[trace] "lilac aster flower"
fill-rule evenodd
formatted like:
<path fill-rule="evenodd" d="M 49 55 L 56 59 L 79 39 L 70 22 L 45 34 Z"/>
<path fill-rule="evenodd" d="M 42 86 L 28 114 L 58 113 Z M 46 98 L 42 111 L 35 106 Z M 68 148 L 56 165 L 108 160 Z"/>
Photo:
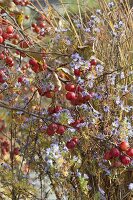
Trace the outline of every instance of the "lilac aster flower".
<path fill-rule="evenodd" d="M 130 183 L 128 186 L 129 191 L 130 190 L 133 190 L 133 183 Z"/>

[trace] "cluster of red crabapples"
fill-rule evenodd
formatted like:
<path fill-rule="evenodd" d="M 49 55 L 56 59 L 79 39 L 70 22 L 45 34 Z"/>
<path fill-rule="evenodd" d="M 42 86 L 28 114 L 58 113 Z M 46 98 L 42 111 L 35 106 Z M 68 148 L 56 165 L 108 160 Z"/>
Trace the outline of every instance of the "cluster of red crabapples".
<path fill-rule="evenodd" d="M 80 105 L 87 102 L 88 101 L 93 98 L 93 93 L 87 93 L 86 95 L 82 95 L 83 90 L 84 92 L 83 88 L 78 85 L 78 86 L 75 85 L 71 83 L 69 83 L 65 85 L 65 88 L 67 92 L 66 95 L 66 99 L 70 101 L 71 105 L 77 106 L 75 105 Z"/>
<path fill-rule="evenodd" d="M 18 147 L 14 147 L 11 153 L 10 149 L 11 151 L 11 147 L 9 146 L 11 146 L 9 141 L 8 141 L 2 136 L 0 136 L 1 151 L 2 156 L 3 155 L 7 155 L 5 154 L 9 153 L 13 155 L 18 155 L 19 153 L 19 148 Z M 0 118 L 0 134 L 5 128 L 5 124 L 4 120 L 1 120 Z"/>
<path fill-rule="evenodd" d="M 67 128 L 63 125 L 54 123 L 50 123 L 52 124 L 49 124 L 46 131 L 49 136 L 51 136 L 55 134 L 63 135 L 65 133 L 66 129 Z M 78 138 L 77 137 L 73 137 L 73 138 L 66 142 L 66 146 L 69 150 L 73 150 L 78 143 Z"/>
<path fill-rule="evenodd" d="M 56 134 L 63 135 L 65 132 L 67 128 L 67 127 L 61 124 L 56 123 L 53 123 L 49 124 L 46 130 L 47 135 L 52 136 Z M 75 148 L 79 141 L 77 137 L 73 136 L 75 137 L 73 137 L 68 141 L 66 142 L 66 146 L 69 150 L 73 150 Z M 56 113 L 57 113 L 62 110 L 62 107 L 60 106 L 53 106 L 55 107 L 50 107 L 48 108 L 48 112 L 50 115 Z M 74 122 L 70 123 L 70 126 L 76 129 L 78 129 L 78 124 L 82 123 L 83 122 L 85 121 L 82 119 L 76 119 Z"/>
<path fill-rule="evenodd" d="M 46 19 L 44 15 L 41 15 L 36 18 L 36 23 L 33 23 L 31 24 L 33 32 L 34 32 L 40 35 L 41 36 L 45 36 L 46 31 L 47 33 L 46 23 Z"/>
<path fill-rule="evenodd" d="M 28 0 L 13 0 L 13 2 L 17 5 L 22 6 L 26 6 L 30 3 L 29 2 Z"/>
<path fill-rule="evenodd" d="M 112 166 L 116 167 L 120 167 L 123 163 L 124 166 L 130 165 L 133 157 L 133 148 L 130 148 L 129 143 L 125 141 L 122 141 L 118 146 L 117 148 L 115 147 L 111 149 L 104 154 L 104 158 L 105 160 L 109 160 L 112 161 Z"/>

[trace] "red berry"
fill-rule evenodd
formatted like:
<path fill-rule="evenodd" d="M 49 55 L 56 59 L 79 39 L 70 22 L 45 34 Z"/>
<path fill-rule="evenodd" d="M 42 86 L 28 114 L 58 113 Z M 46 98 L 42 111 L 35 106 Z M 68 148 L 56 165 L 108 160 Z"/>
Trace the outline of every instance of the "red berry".
<path fill-rule="evenodd" d="M 133 157 L 133 148 L 129 148 L 126 152 L 127 155 L 131 157 Z"/>
<path fill-rule="evenodd" d="M 2 36 L 0 36 L 0 44 L 3 43 L 4 40 Z"/>
<path fill-rule="evenodd" d="M 74 149 L 76 145 L 76 143 L 72 140 L 71 140 L 66 143 L 66 147 L 69 149 Z"/>
<path fill-rule="evenodd" d="M 120 157 L 120 159 L 123 165 L 129 165 L 131 161 L 131 159 L 127 156 L 124 155 Z"/>
<path fill-rule="evenodd" d="M 39 22 L 38 26 L 41 28 L 43 28 L 47 25 L 43 22 Z"/>
<path fill-rule="evenodd" d="M 120 151 L 116 148 L 112 148 L 110 151 L 110 152 L 113 158 L 114 157 L 119 157 L 120 155 Z"/>
<path fill-rule="evenodd" d="M 54 135 L 56 133 L 54 131 L 48 128 L 47 130 L 47 134 L 50 136 Z"/>
<path fill-rule="evenodd" d="M 40 32 L 40 27 L 38 26 L 37 25 L 34 29 L 35 32 L 38 33 Z"/>
<path fill-rule="evenodd" d="M 35 64 L 37 65 L 34 65 L 31 67 L 34 72 L 37 73 L 40 71 L 39 64 Z"/>
<path fill-rule="evenodd" d="M 55 110 L 53 107 L 49 107 L 48 109 L 48 113 L 51 114 L 52 114 L 56 111 Z"/>
<path fill-rule="evenodd" d="M 18 82 L 22 83 L 23 81 L 23 77 L 19 77 L 18 80 Z"/>
<path fill-rule="evenodd" d="M 29 46 L 29 42 L 27 41 L 24 41 L 20 42 L 20 47 L 23 48 L 28 48 Z"/>
<path fill-rule="evenodd" d="M 54 123 L 51 123 L 48 127 L 49 129 L 55 132 L 57 131 L 58 127 L 58 125 Z"/>
<path fill-rule="evenodd" d="M 69 83 L 65 85 L 65 88 L 67 91 L 74 92 L 76 88 L 75 85 L 74 85 L 70 83 Z"/>
<path fill-rule="evenodd" d="M 11 64 L 13 61 L 12 57 L 7 56 L 5 60 L 6 64 Z"/>
<path fill-rule="evenodd" d="M 11 25 L 7 27 L 6 30 L 7 33 L 10 34 L 14 32 L 14 30 L 13 25 L 12 27 Z"/>
<path fill-rule="evenodd" d="M 38 88 L 38 92 L 40 96 L 44 96 L 45 95 L 45 91 L 44 93 L 43 90 L 40 88 Z"/>
<path fill-rule="evenodd" d="M 79 141 L 77 137 L 73 137 L 71 140 L 75 142 L 77 145 Z"/>
<path fill-rule="evenodd" d="M 15 147 L 13 153 L 15 155 L 19 155 L 19 148 L 17 147 Z"/>
<path fill-rule="evenodd" d="M 25 19 L 29 19 L 29 15 L 27 15 L 26 14 Z"/>
<path fill-rule="evenodd" d="M 10 37 L 8 33 L 3 32 L 2 36 L 4 40 L 5 39 L 9 39 L 9 37 Z"/>
<path fill-rule="evenodd" d="M 96 65 L 97 63 L 98 62 L 94 59 L 93 58 L 90 62 L 91 65 Z"/>
<path fill-rule="evenodd" d="M 74 69 L 74 75 L 76 76 L 80 76 L 81 74 L 81 73 L 80 69 Z"/>
<path fill-rule="evenodd" d="M 53 93 L 50 91 L 48 91 L 43 94 L 48 98 L 52 98 L 53 97 Z"/>
<path fill-rule="evenodd" d="M 33 28 L 37 27 L 37 24 L 33 23 L 32 22 L 32 26 Z"/>
<path fill-rule="evenodd" d="M 122 151 L 127 151 L 129 147 L 129 146 L 128 142 L 124 141 L 122 142 L 121 142 L 119 146 Z"/>
<path fill-rule="evenodd" d="M 54 112 L 58 112 L 62 110 L 62 107 L 60 106 L 56 106 L 54 110 Z"/>
<path fill-rule="evenodd" d="M 107 151 L 104 155 L 104 159 L 106 160 L 108 160 L 112 159 L 112 156 L 109 150 L 108 153 Z"/>
<path fill-rule="evenodd" d="M 17 33 L 13 35 L 13 38 L 18 40 L 20 38 L 19 33 L 18 35 Z"/>
<path fill-rule="evenodd" d="M 67 92 L 66 97 L 66 99 L 72 101 L 70 100 L 75 100 L 76 98 L 76 94 L 73 92 Z"/>
<path fill-rule="evenodd" d="M 0 53 L 0 60 L 4 60 L 4 56 L 5 57 L 3 53 Z"/>
<path fill-rule="evenodd" d="M 37 64 L 37 60 L 33 59 L 30 59 L 29 62 L 30 65 L 36 65 Z"/>
<path fill-rule="evenodd" d="M 65 126 L 61 125 L 59 125 L 57 131 L 56 130 L 57 133 L 62 135 L 65 131 L 66 130 Z"/>
<path fill-rule="evenodd" d="M 49 125 L 47 129 L 47 134 L 51 136 L 54 135 L 58 128 L 57 124 L 53 123 Z"/>

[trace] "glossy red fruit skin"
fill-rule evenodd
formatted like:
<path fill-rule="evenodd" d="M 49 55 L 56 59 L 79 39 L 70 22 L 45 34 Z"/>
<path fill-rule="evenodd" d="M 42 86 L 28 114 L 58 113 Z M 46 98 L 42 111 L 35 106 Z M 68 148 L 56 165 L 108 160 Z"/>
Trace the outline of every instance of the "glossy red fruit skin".
<path fill-rule="evenodd" d="M 43 28 L 47 25 L 45 23 L 40 21 L 38 25 L 40 28 Z"/>
<path fill-rule="evenodd" d="M 28 48 L 29 46 L 29 42 L 27 41 L 24 41 L 20 42 L 20 47 L 23 48 Z"/>
<path fill-rule="evenodd" d="M 52 123 L 47 127 L 54 132 L 56 132 L 58 128 L 58 125 L 54 123 Z"/>
<path fill-rule="evenodd" d="M 66 147 L 71 150 L 75 148 L 76 144 L 73 140 L 71 140 L 66 143 Z"/>
<path fill-rule="evenodd" d="M 91 65 L 96 65 L 97 63 L 98 62 L 94 59 L 93 58 L 90 62 Z"/>
<path fill-rule="evenodd" d="M 53 107 L 49 107 L 48 109 L 48 113 L 51 114 L 53 114 L 55 111 Z"/>
<path fill-rule="evenodd" d="M 80 69 L 74 69 L 74 75 L 78 77 L 82 74 L 81 73 Z"/>
<path fill-rule="evenodd" d="M 37 60 L 33 59 L 30 59 L 29 62 L 30 65 L 36 65 L 37 64 Z"/>
<path fill-rule="evenodd" d="M 123 165 L 125 165 L 125 166 L 130 164 L 131 163 L 131 159 L 127 156 L 124 155 L 120 157 L 120 159 Z"/>
<path fill-rule="evenodd" d="M 4 56 L 5 57 L 3 53 L 0 53 L 0 60 L 4 60 Z"/>
<path fill-rule="evenodd" d="M 131 157 L 133 157 L 133 148 L 129 148 L 126 152 L 127 155 Z"/>
<path fill-rule="evenodd" d="M 35 32 L 38 33 L 40 32 L 40 27 L 38 26 L 37 25 L 34 29 Z"/>
<path fill-rule="evenodd" d="M 104 157 L 105 160 L 109 160 L 112 159 L 112 155 L 111 155 L 110 151 L 106 151 L 108 152 L 105 152 Z"/>
<path fill-rule="evenodd" d="M 66 97 L 66 99 L 72 101 L 70 100 L 75 100 L 76 98 L 76 94 L 73 92 L 67 92 Z"/>
<path fill-rule="evenodd" d="M 23 77 L 19 77 L 18 80 L 19 83 L 22 83 L 23 81 Z"/>
<path fill-rule="evenodd" d="M 67 91 L 74 92 L 76 88 L 75 85 L 74 85 L 70 83 L 69 83 L 65 85 L 65 88 Z"/>
<path fill-rule="evenodd" d="M 37 64 L 33 65 L 31 66 L 33 67 L 31 67 L 34 72 L 37 73 L 40 71 L 38 62 Z"/>
<path fill-rule="evenodd" d="M 62 109 L 62 107 L 60 106 L 56 106 L 54 110 L 55 113 L 61 111 Z"/>
<path fill-rule="evenodd" d="M 17 33 L 13 35 L 13 38 L 18 40 L 20 38 L 19 33 L 18 35 Z"/>
<path fill-rule="evenodd" d="M 11 57 L 7 56 L 5 60 L 6 64 L 10 64 L 14 61 L 13 60 Z"/>
<path fill-rule="evenodd" d="M 34 28 L 37 27 L 37 24 L 33 23 L 32 24 L 31 26 Z"/>
<path fill-rule="evenodd" d="M 47 130 L 47 134 L 50 136 L 52 136 L 56 133 L 54 131 L 48 128 Z"/>
<path fill-rule="evenodd" d="M 57 131 L 56 132 L 61 135 L 64 134 L 64 133 L 66 130 L 65 126 L 61 125 L 59 125 Z"/>
<path fill-rule="evenodd" d="M 44 96 L 45 95 L 45 91 L 44 93 L 43 90 L 40 88 L 38 88 L 38 92 L 40 96 Z"/>
<path fill-rule="evenodd" d="M 7 33 L 10 34 L 14 32 L 14 30 L 13 26 L 8 26 L 6 30 Z"/>
<path fill-rule="evenodd" d="M 113 158 L 114 157 L 119 157 L 120 155 L 120 151 L 116 148 L 112 148 L 110 151 L 110 152 Z"/>
<path fill-rule="evenodd" d="M 0 44 L 3 43 L 4 40 L 2 36 L 0 36 Z"/>
<path fill-rule="evenodd" d="M 129 146 L 128 142 L 124 141 L 122 142 L 121 142 L 119 146 L 122 151 L 127 151 L 129 147 Z"/>
<path fill-rule="evenodd" d="M 70 140 L 74 141 L 77 145 L 79 143 L 79 139 L 77 137 L 74 137 Z"/>
<path fill-rule="evenodd" d="M 52 98 L 53 96 L 52 92 L 50 91 L 48 91 L 43 94 L 48 98 Z"/>

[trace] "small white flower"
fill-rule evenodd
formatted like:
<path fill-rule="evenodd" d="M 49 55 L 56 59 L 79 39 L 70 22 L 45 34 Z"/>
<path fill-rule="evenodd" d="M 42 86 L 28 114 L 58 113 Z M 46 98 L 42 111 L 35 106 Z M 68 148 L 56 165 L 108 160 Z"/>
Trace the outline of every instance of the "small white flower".
<path fill-rule="evenodd" d="M 133 190 L 133 183 L 130 183 L 128 186 L 129 191 L 130 190 Z"/>
<path fill-rule="evenodd" d="M 108 4 L 109 8 L 111 8 L 115 6 L 115 3 L 113 2 L 109 2 Z"/>
<path fill-rule="evenodd" d="M 99 9 L 97 9 L 96 12 L 97 14 L 101 14 L 101 10 Z"/>
<path fill-rule="evenodd" d="M 121 72 L 120 76 L 122 80 L 123 79 L 125 78 L 124 72 Z"/>
<path fill-rule="evenodd" d="M 84 178 L 87 179 L 89 178 L 87 174 L 84 174 Z"/>

